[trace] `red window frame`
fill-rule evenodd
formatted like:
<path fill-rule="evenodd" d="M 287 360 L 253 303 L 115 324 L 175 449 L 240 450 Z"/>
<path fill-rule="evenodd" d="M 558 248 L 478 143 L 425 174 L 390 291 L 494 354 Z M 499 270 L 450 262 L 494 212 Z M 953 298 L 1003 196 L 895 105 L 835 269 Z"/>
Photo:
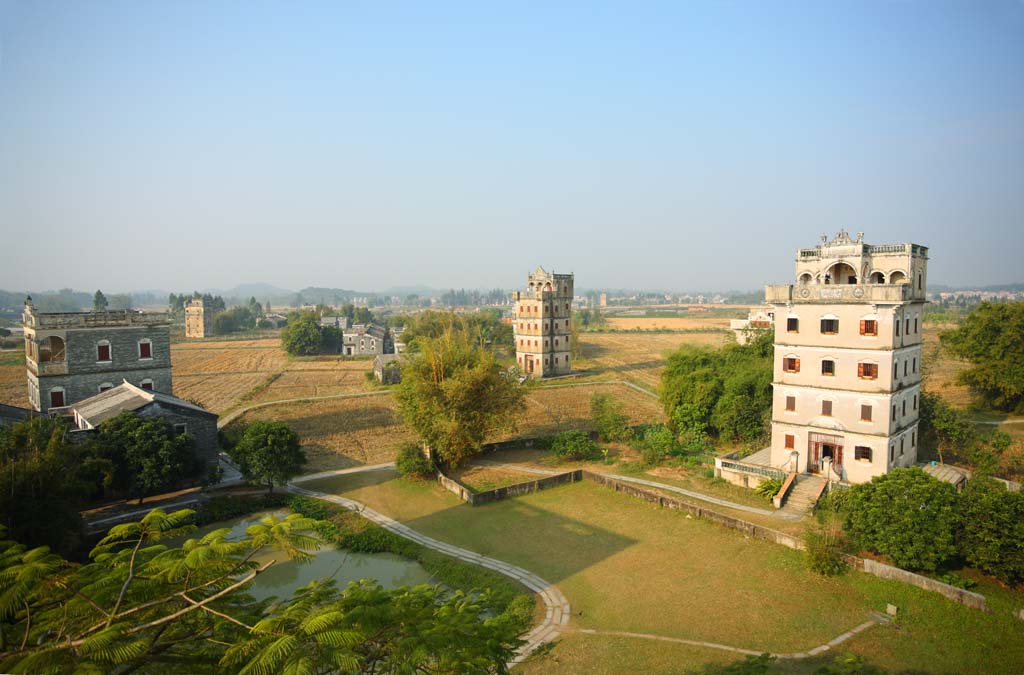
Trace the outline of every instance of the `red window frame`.
<path fill-rule="evenodd" d="M 104 362 L 111 361 L 111 348 L 109 344 L 98 344 L 97 347 L 97 361 Z"/>
<path fill-rule="evenodd" d="M 63 407 L 65 404 L 64 391 L 50 391 L 50 407 Z"/>
<path fill-rule="evenodd" d="M 785 434 L 785 449 L 795 449 L 795 435 L 789 434 Z"/>
<path fill-rule="evenodd" d="M 139 342 L 139 358 L 152 358 L 152 344 L 149 342 Z"/>

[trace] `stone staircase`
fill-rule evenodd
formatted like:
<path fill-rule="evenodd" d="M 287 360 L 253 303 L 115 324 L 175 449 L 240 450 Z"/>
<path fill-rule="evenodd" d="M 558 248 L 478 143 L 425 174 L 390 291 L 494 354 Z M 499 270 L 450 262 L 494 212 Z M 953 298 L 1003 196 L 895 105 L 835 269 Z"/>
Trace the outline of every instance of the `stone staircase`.
<path fill-rule="evenodd" d="M 815 506 L 817 497 L 826 481 L 823 477 L 811 474 L 798 474 L 794 485 L 787 496 L 781 511 L 785 512 L 802 514 L 808 512 Z"/>

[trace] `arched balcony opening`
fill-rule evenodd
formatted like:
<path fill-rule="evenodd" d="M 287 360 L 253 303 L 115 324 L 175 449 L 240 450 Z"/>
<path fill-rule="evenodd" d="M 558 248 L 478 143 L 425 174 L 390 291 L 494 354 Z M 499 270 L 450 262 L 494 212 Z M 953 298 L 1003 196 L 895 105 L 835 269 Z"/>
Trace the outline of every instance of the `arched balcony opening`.
<path fill-rule="evenodd" d="M 39 343 L 39 358 L 40 362 L 66 362 L 66 349 L 64 340 L 56 336 L 48 336 Z"/>

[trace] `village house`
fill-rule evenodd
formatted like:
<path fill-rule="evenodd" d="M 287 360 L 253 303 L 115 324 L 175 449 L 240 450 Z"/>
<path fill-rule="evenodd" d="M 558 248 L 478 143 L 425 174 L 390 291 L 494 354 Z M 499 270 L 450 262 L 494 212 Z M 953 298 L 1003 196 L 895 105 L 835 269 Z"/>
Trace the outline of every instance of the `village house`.
<path fill-rule="evenodd" d="M 210 466 L 217 465 L 219 452 L 217 429 L 217 415 L 197 405 L 168 394 L 141 388 L 125 380 L 117 386 L 68 406 L 51 408 L 48 414 L 67 418 L 75 429 L 82 432 L 94 431 L 100 424 L 127 411 L 145 418 L 159 418 L 168 422 L 176 433 L 189 435 L 195 440 L 197 453 Z"/>
<path fill-rule="evenodd" d="M 750 310 L 746 319 L 734 319 L 730 321 L 730 330 L 734 333 L 737 343 L 741 345 L 746 344 L 753 335 L 760 331 L 766 331 L 772 329 L 774 325 L 774 308 L 770 306 L 761 306 Z"/>
<path fill-rule="evenodd" d="M 388 329 L 374 324 L 355 324 L 349 329 L 343 330 L 342 354 L 346 356 L 371 356 L 394 353 L 394 348 L 391 335 Z"/>
<path fill-rule="evenodd" d="M 386 385 L 399 383 L 401 380 L 401 359 L 403 358 L 400 354 L 395 353 L 391 354 L 380 354 L 374 357 L 373 370 L 374 375 L 379 382 Z"/>
<path fill-rule="evenodd" d="M 129 381 L 144 390 L 171 393 L 170 315 L 165 312 L 142 312 L 131 310 L 45 313 L 37 312 L 29 297 L 24 305 L 23 320 L 29 405 L 36 411 L 45 412 L 52 407 L 64 407 L 112 388 L 122 381 Z"/>

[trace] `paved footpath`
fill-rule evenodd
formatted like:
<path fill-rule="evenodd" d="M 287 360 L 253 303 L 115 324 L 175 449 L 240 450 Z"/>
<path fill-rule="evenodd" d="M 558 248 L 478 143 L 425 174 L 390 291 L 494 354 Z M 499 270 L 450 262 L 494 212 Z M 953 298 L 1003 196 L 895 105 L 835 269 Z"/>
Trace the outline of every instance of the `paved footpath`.
<path fill-rule="evenodd" d="M 524 637 L 525 641 L 509 665 L 516 665 L 524 660 L 541 645 L 558 637 L 568 624 L 570 613 L 569 602 L 557 587 L 525 569 L 428 537 L 387 516 L 376 511 L 355 500 L 300 487 L 296 484 L 310 480 L 337 475 L 390 468 L 394 463 L 324 472 L 294 479 L 288 486 L 290 492 L 326 500 L 356 512 L 380 526 L 398 535 L 455 558 L 493 570 L 511 578 L 539 594 L 546 607 L 546 617 Z"/>

